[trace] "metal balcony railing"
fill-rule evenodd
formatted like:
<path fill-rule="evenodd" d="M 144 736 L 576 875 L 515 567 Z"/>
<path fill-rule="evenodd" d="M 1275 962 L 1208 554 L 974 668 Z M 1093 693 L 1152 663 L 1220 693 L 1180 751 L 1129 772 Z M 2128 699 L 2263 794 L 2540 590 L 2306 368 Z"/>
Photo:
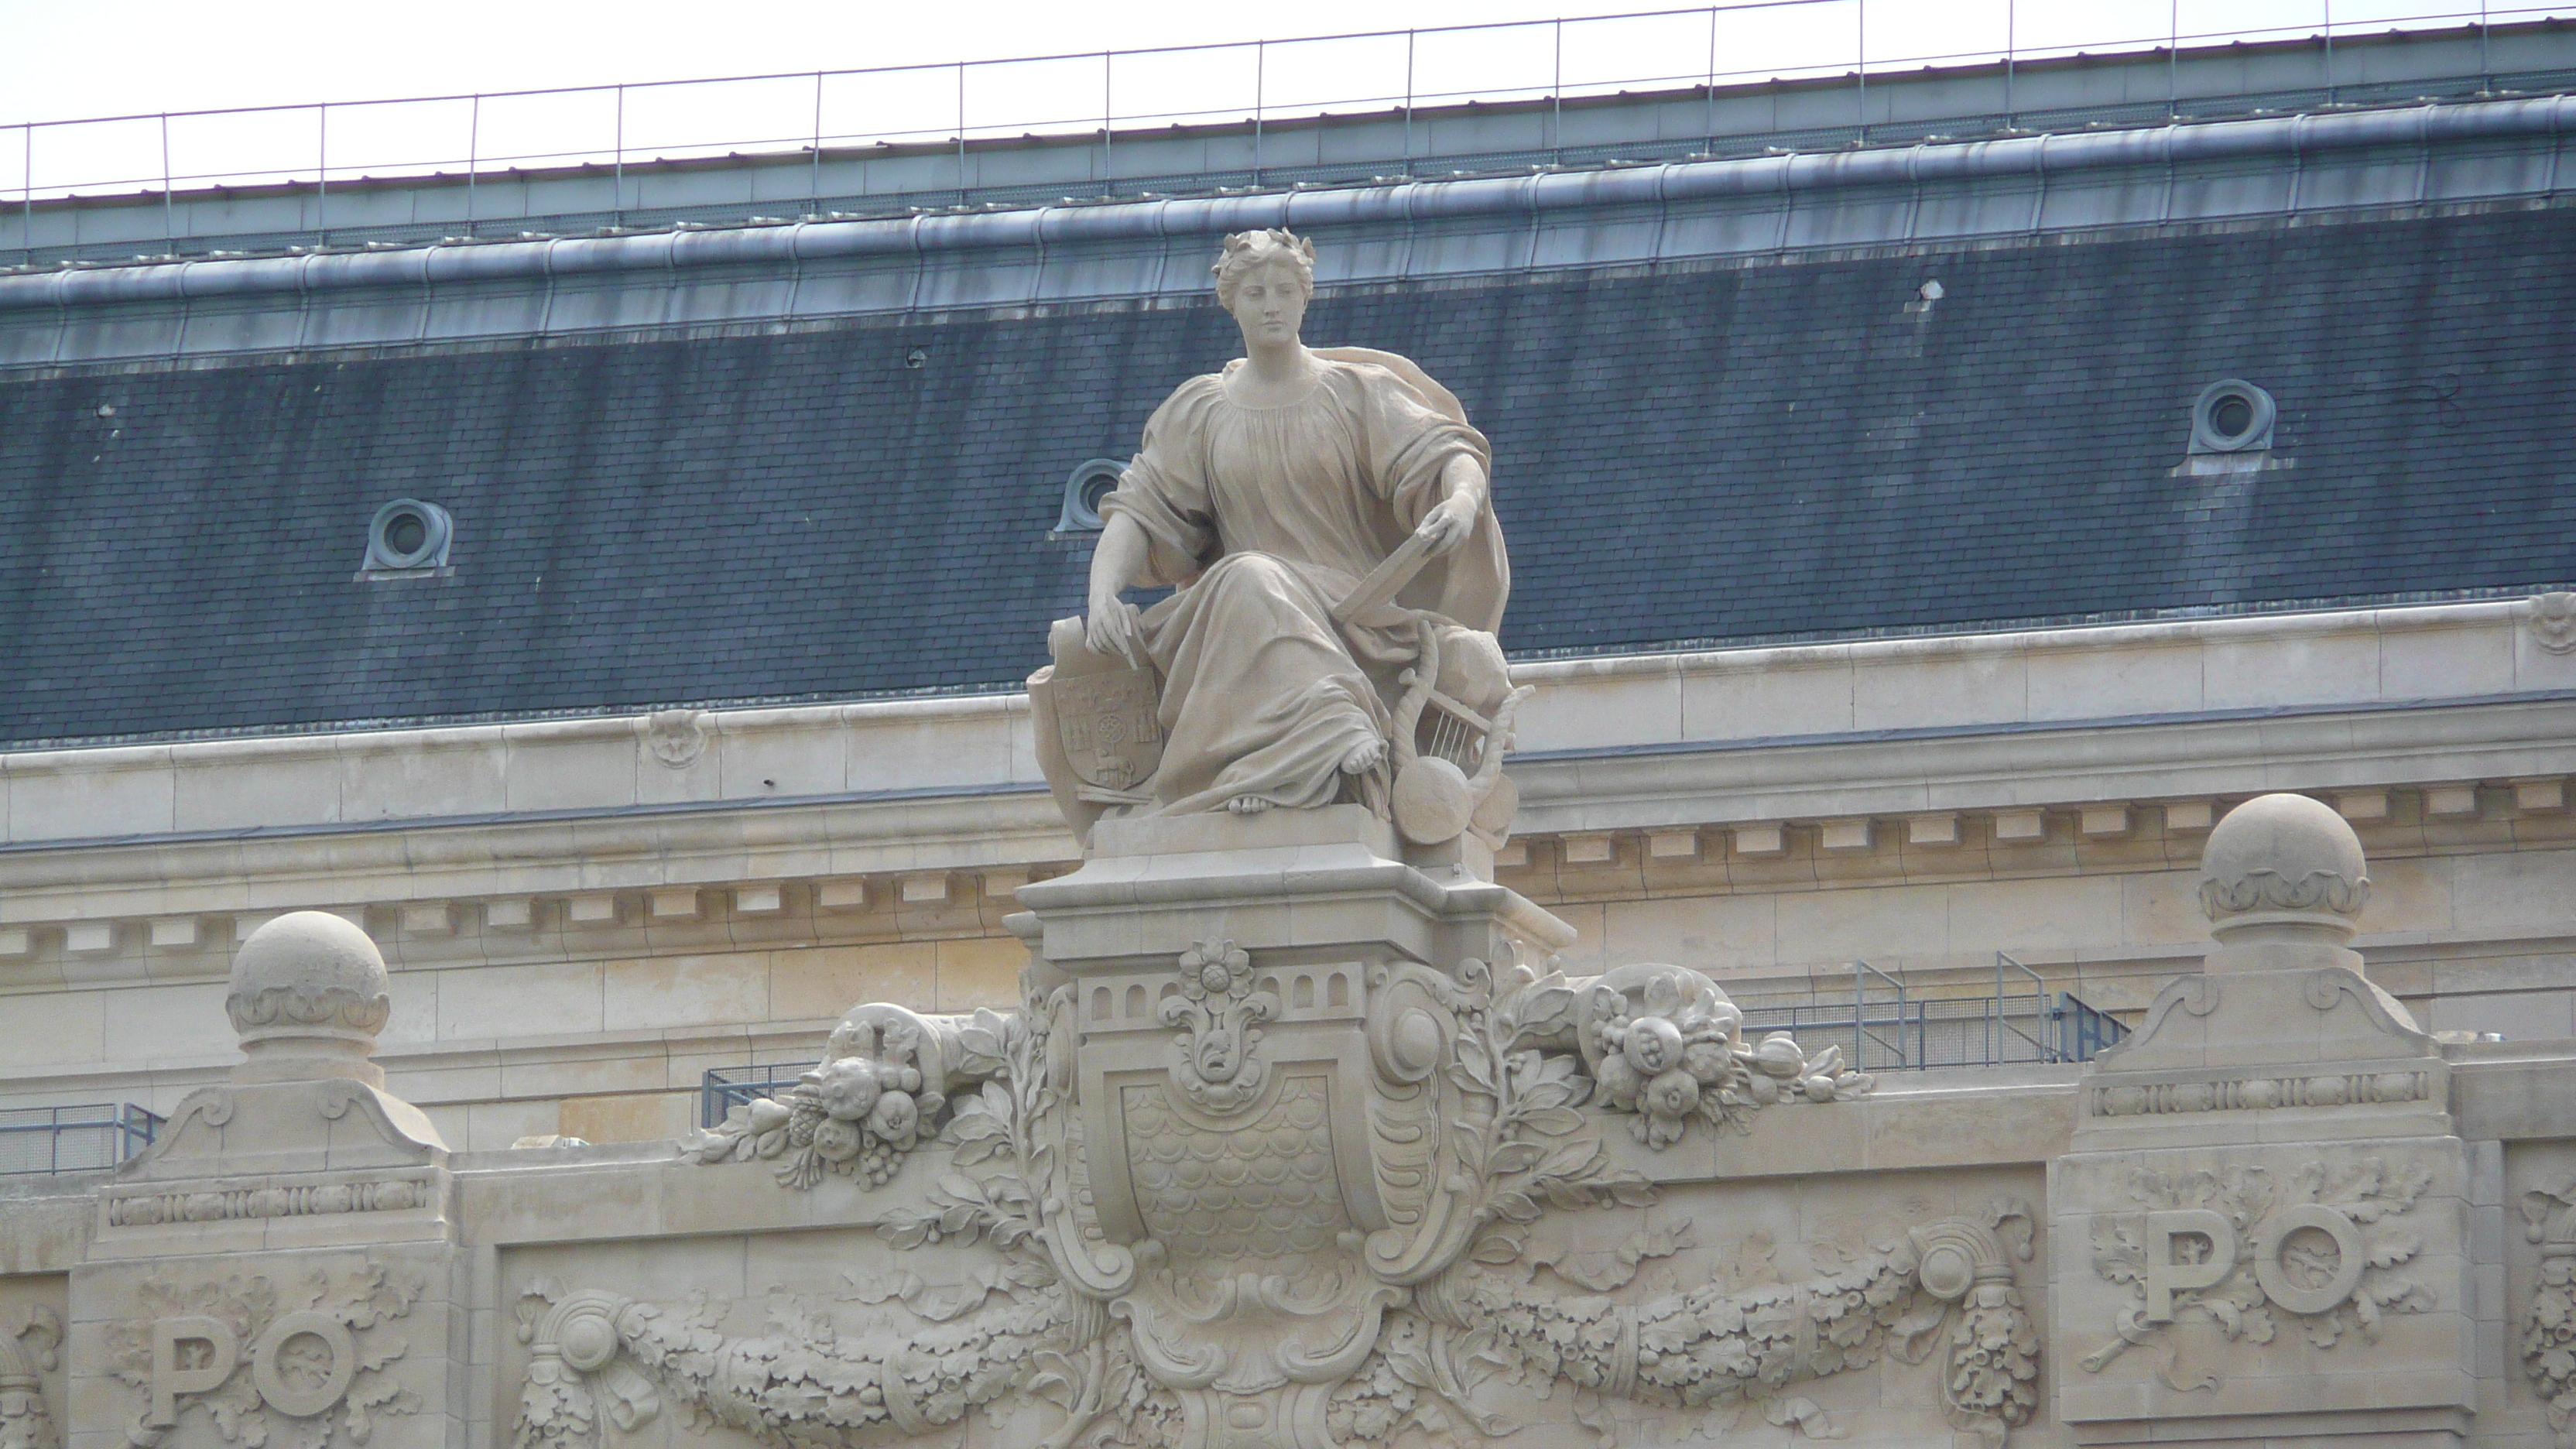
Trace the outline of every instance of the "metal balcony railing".
<path fill-rule="evenodd" d="M 1776 1031 L 1787 1031 L 1810 1053 L 1837 1045 L 1855 1068 L 1869 1071 L 2087 1061 L 2128 1033 L 2116 1018 L 2065 992 L 2049 993 L 2043 978 L 2004 953 L 1995 954 L 1995 993 L 1986 997 L 1930 998 L 1910 994 L 1903 981 L 1863 962 L 1854 963 L 1851 1001 L 1747 1007 L 1743 1032 L 1749 1041 Z"/>
<path fill-rule="evenodd" d="M 701 1097 L 701 1126 L 711 1129 L 721 1124 L 733 1108 L 752 1101 L 767 1098 L 796 1085 L 803 1073 L 820 1064 L 811 1060 L 708 1069 L 703 1073 Z"/>
<path fill-rule="evenodd" d="M 44 1108 L 0 1109 L 0 1175 L 83 1171 L 116 1166 L 152 1143 L 164 1118 L 131 1104 L 92 1104 Z"/>
<path fill-rule="evenodd" d="M 823 158 L 891 147 L 956 150 L 958 200 L 968 193 L 968 147 L 988 141 L 1071 140 L 1098 149 L 1097 177 L 1119 176 L 1117 146 L 1175 126 L 1248 126 L 1254 134 L 1250 183 L 1270 183 L 1260 133 L 1283 122 L 1367 114 L 1401 116 L 1412 159 L 1415 112 L 1474 103 L 1533 103 L 1554 109 L 1547 148 L 1563 162 L 1562 105 L 1570 99 L 1706 91 L 1773 81 L 1823 81 L 1852 89 L 1851 130 L 1834 144 L 1873 141 L 1872 83 L 1930 67 L 1997 66 L 2005 73 L 2005 123 L 2015 118 L 2011 79 L 2016 66 L 2073 55 L 2169 57 L 2188 48 L 2283 41 L 2317 47 L 2316 95 L 2332 105 L 2340 87 L 2370 84 L 2366 64 L 2337 64 L 2337 44 L 2396 29 L 2472 29 L 2482 45 L 2492 29 L 2576 14 L 2576 5 L 2462 3 L 2451 0 L 2191 0 L 2127 7 L 2054 5 L 2021 0 L 1742 0 L 1726 4 L 1610 15 L 905 66 L 0 123 L 0 197 L 26 208 L 57 198 L 141 193 L 165 204 L 173 191 L 280 186 L 310 188 L 324 207 L 316 229 L 328 237 L 330 187 L 363 179 L 518 181 L 525 172 L 591 168 L 616 175 L 617 215 L 629 209 L 628 167 L 692 159 L 809 161 L 821 202 Z M 2179 92 L 2164 99 L 2176 117 L 2189 111 Z M 473 236 L 477 210 L 469 203 L 461 230 Z M 797 197 L 780 196 L 770 208 L 793 211 Z"/>

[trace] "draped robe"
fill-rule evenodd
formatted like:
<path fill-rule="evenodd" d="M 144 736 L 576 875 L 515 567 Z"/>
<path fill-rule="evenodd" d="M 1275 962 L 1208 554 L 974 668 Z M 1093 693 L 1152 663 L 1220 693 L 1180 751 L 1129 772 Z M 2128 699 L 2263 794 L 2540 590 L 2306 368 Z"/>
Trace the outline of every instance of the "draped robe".
<path fill-rule="evenodd" d="M 1341 789 L 1340 763 L 1359 745 L 1385 739 L 1400 672 L 1416 654 L 1415 620 L 1426 616 L 1490 632 L 1498 624 L 1508 583 L 1501 538 L 1489 504 L 1463 547 L 1430 565 L 1394 602 L 1342 623 L 1329 613 L 1443 501 L 1442 470 L 1463 455 L 1490 469 L 1490 447 L 1449 394 L 1403 358 L 1348 349 L 1317 352 L 1320 377 L 1300 400 L 1259 408 L 1233 401 L 1221 373 L 1190 379 L 1148 421 L 1142 449 L 1100 511 L 1133 519 L 1149 541 L 1144 583 L 1181 586 L 1141 616 L 1143 642 L 1161 679 L 1160 721 L 1166 744 L 1149 786 L 1152 813 L 1205 812 L 1247 795 L 1290 809 L 1333 804 Z"/>

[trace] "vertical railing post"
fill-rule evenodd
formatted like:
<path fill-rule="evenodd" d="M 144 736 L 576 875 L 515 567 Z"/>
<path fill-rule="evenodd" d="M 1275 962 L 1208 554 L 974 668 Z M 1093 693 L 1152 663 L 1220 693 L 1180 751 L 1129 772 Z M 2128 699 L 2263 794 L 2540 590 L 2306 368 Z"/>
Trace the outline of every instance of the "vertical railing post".
<path fill-rule="evenodd" d="M 1718 28 L 1719 10 L 1713 5 L 1708 12 L 1709 26 L 1705 99 L 1705 129 L 1707 133 L 1707 151 L 1713 154 L 1715 150 L 1715 89 L 1714 82 L 1718 45 Z"/>
<path fill-rule="evenodd" d="M 328 246 L 328 216 L 327 207 L 328 189 L 328 103 L 323 103 L 318 108 L 317 169 L 317 231 L 319 244 Z"/>
<path fill-rule="evenodd" d="M 467 208 L 465 234 L 469 239 L 475 235 L 477 174 L 479 170 L 479 120 L 480 98 L 479 93 L 472 97 L 469 115 L 469 153 L 467 183 Z"/>
<path fill-rule="evenodd" d="M 967 113 L 966 64 L 960 61 L 956 68 L 956 127 L 957 145 L 956 160 L 957 186 L 960 206 L 964 205 L 967 198 Z"/>
<path fill-rule="evenodd" d="M 1103 50 L 1103 110 L 1101 178 L 1104 196 L 1117 194 L 1114 179 L 1114 51 Z"/>
<path fill-rule="evenodd" d="M 824 73 L 819 71 L 814 75 L 813 132 L 811 162 L 809 177 L 809 213 L 819 213 L 821 209 L 820 171 L 824 85 Z"/>
<path fill-rule="evenodd" d="M 1554 21 L 1553 42 L 1554 49 L 1551 97 L 1550 151 L 1552 163 L 1563 165 L 1562 120 L 1562 47 L 1564 20 L 1559 18 Z"/>
<path fill-rule="evenodd" d="M 612 226 L 623 228 L 623 116 L 626 85 L 620 83 L 615 88 L 614 152 L 613 172 Z"/>
<path fill-rule="evenodd" d="M 2321 0 L 2323 15 L 2323 63 L 2325 79 L 2326 103 L 2330 106 L 2335 103 L 2336 85 L 2334 70 L 2334 38 L 2332 14 L 2332 0 Z"/>
<path fill-rule="evenodd" d="M 1404 129 L 1403 158 L 1405 162 L 1404 175 L 1410 178 L 1414 144 L 1414 100 L 1416 65 L 1416 31 L 1407 29 L 1407 57 L 1405 78 Z"/>
<path fill-rule="evenodd" d="M 169 113 L 163 112 L 159 116 L 161 158 L 165 221 L 165 255 L 175 252 L 175 219 L 172 193 L 169 139 Z"/>
<path fill-rule="evenodd" d="M 1256 42 L 1256 104 L 1253 161 L 1253 185 L 1256 189 L 1262 184 L 1263 170 L 1263 146 L 1264 114 L 1266 102 L 1266 40 Z"/>
<path fill-rule="evenodd" d="M 1856 103 L 1859 145 L 1866 146 L 1868 129 L 1866 87 L 1866 16 L 1868 0 L 1856 0 Z"/>
<path fill-rule="evenodd" d="M 34 123 L 30 122 L 22 128 L 22 240 L 28 265 L 33 263 L 32 186 L 32 164 Z"/>
<path fill-rule="evenodd" d="M 2004 72 L 2004 121 L 2007 129 L 2015 129 L 2014 83 L 2017 60 L 2017 0 L 2007 0 L 2007 41 Z"/>
<path fill-rule="evenodd" d="M 2168 81 L 2168 109 L 2169 121 L 2178 121 L 2179 0 L 2169 0 Z"/>

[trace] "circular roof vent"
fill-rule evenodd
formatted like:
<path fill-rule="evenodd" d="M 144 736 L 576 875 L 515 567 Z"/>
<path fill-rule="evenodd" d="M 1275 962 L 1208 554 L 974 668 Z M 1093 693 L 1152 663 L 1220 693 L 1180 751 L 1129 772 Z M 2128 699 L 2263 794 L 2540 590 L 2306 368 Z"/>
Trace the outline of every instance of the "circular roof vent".
<path fill-rule="evenodd" d="M 2273 398 L 2263 389 L 2240 379 L 2226 379 L 2211 384 L 2202 391 L 2193 405 L 2191 438 L 2188 451 L 2194 454 L 2235 453 L 2270 449 L 2277 411 Z"/>
<path fill-rule="evenodd" d="M 1099 504 L 1115 489 L 1127 465 L 1114 459 L 1096 458 L 1083 462 L 1074 469 L 1065 484 L 1062 508 L 1055 532 L 1097 532 L 1104 526 Z"/>
<path fill-rule="evenodd" d="M 408 572 L 445 567 L 452 535 L 452 520 L 445 508 L 412 499 L 399 499 L 382 505 L 371 520 L 362 570 L 369 572 Z"/>

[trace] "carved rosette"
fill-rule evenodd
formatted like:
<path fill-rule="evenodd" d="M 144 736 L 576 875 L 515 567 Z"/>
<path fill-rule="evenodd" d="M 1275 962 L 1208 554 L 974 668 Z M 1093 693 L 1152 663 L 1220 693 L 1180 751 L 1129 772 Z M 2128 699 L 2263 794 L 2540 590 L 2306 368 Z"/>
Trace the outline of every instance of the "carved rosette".
<path fill-rule="evenodd" d="M 1244 1110 L 1260 1095 L 1267 1071 L 1253 1052 L 1263 1036 L 1258 1024 L 1276 1017 L 1281 1006 L 1275 992 L 1255 991 L 1249 954 L 1228 941 L 1197 943 L 1178 963 L 1179 995 L 1164 997 L 1158 1011 L 1165 1024 L 1182 1028 L 1174 1044 L 1177 1058 L 1170 1072 L 1170 1086 L 1194 1106 L 1222 1114 Z"/>

